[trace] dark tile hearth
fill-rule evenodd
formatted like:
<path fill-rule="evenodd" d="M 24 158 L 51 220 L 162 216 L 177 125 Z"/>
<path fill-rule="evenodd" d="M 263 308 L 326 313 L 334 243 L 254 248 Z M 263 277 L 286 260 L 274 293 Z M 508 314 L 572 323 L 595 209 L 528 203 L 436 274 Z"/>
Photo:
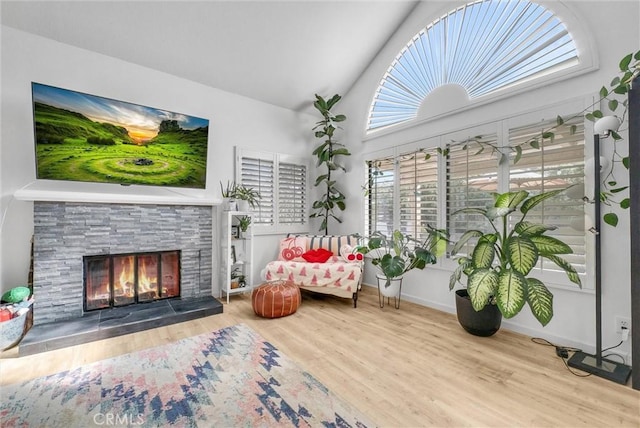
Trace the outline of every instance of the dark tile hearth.
<path fill-rule="evenodd" d="M 155 328 L 221 313 L 224 311 L 221 302 L 210 296 L 187 300 L 177 299 L 166 300 L 88 313 L 80 318 L 36 325 L 29 330 L 19 345 L 19 355 L 24 356 L 103 339 Z"/>

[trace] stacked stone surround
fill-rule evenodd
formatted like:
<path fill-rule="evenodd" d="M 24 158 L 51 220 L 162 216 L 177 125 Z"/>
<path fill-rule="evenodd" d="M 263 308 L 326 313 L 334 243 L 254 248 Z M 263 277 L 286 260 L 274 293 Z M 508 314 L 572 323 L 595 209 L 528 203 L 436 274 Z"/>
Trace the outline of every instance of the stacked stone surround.
<path fill-rule="evenodd" d="M 151 205 L 52 202 L 34 202 L 34 325 L 75 318 L 83 316 L 83 256 L 177 250 L 181 250 L 181 297 L 186 299 L 212 295 L 212 263 L 213 223 L 212 206 Z"/>

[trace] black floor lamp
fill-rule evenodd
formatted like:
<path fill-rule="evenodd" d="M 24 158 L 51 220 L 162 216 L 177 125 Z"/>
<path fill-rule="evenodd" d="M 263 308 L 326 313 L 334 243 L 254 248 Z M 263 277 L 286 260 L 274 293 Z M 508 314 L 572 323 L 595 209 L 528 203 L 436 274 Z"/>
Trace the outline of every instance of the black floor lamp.
<path fill-rule="evenodd" d="M 631 367 L 602 357 L 602 319 L 601 308 L 602 304 L 601 281 L 601 226 L 600 193 L 600 136 L 608 137 L 611 131 L 617 131 L 620 125 L 619 119 L 614 116 L 605 116 L 597 121 L 594 125 L 594 212 L 595 258 L 596 336 L 596 351 L 595 355 L 588 354 L 581 351 L 575 353 L 568 361 L 568 365 L 603 378 L 622 384 L 626 384 L 631 374 Z"/>

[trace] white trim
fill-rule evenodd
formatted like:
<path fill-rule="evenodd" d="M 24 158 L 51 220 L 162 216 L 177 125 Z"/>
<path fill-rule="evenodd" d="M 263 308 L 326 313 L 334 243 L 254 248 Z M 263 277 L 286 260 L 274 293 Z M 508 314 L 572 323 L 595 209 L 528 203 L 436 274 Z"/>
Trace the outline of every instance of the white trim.
<path fill-rule="evenodd" d="M 204 193 L 190 193 L 186 190 L 180 189 L 144 186 L 124 186 L 112 184 L 92 183 L 65 183 L 63 187 L 60 182 L 45 180 L 38 180 L 16 191 L 14 195 L 17 200 L 28 201 L 61 202 L 115 203 L 149 204 L 184 205 L 217 205 L 223 202 L 219 199 L 208 198 Z"/>

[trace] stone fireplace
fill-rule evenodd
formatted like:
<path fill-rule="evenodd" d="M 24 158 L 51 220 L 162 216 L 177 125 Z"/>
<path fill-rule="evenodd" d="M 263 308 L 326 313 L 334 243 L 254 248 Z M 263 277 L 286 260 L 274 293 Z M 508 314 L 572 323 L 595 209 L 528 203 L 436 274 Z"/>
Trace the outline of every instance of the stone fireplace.
<path fill-rule="evenodd" d="M 50 202 L 35 201 L 34 206 L 34 326 L 81 317 L 93 309 L 101 309 L 163 298 L 179 297 L 182 301 L 212 295 L 213 207 L 209 206 L 136 204 L 120 203 Z M 102 295 L 87 308 L 85 304 L 84 278 L 87 265 L 110 263 L 106 272 L 89 272 L 90 281 L 97 281 L 100 275 L 121 275 L 126 264 L 130 277 L 124 282 L 141 281 L 143 267 L 156 270 L 155 291 L 150 291 L 151 285 L 138 286 L 138 290 L 124 292 L 101 288 L 94 293 Z M 161 285 L 159 290 L 157 275 L 180 278 L 178 287 Z M 161 254 L 165 254 L 166 263 L 162 264 Z M 136 253 L 143 253 L 140 257 L 128 257 Z M 126 294 L 133 296 L 128 300 L 124 299 Z"/>

